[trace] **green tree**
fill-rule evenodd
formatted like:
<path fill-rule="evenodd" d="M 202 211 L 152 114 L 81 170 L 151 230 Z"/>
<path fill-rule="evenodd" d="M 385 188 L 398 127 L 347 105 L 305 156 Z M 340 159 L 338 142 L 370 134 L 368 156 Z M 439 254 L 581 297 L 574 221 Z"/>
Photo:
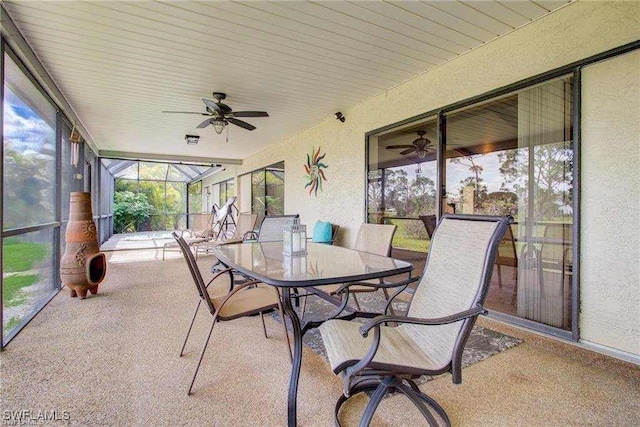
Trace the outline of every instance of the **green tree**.
<path fill-rule="evenodd" d="M 470 186 L 474 186 L 474 211 L 481 211 L 483 207 L 483 202 L 487 194 L 487 187 L 480 176 L 484 170 L 482 166 L 476 163 L 473 156 L 465 156 L 457 158 L 451 159 L 451 164 L 458 164 L 469 167 L 469 171 L 473 173 L 473 176 L 468 177 L 460 181 L 461 186 L 460 193 L 461 199 L 464 199 L 464 188 Z"/>
<path fill-rule="evenodd" d="M 408 213 L 409 216 L 414 216 L 430 214 L 435 211 L 435 202 L 436 194 L 434 181 L 430 178 L 424 177 L 418 175 L 415 180 L 412 181 L 409 188 L 411 209 Z"/>
<path fill-rule="evenodd" d="M 49 222 L 55 218 L 54 199 L 51 195 L 52 186 L 51 182 L 54 175 L 54 162 L 53 153 L 46 154 L 30 152 L 21 153 L 8 147 L 5 142 L 4 175 L 3 197 L 4 201 L 4 228 L 6 229 Z"/>
<path fill-rule="evenodd" d="M 518 196 L 524 203 L 529 204 L 532 200 L 535 217 L 539 219 L 556 217 L 560 215 L 559 206 L 572 204 L 572 184 L 573 156 L 571 142 L 561 142 L 559 143 L 539 145 L 534 147 L 532 165 L 529 164 L 529 149 L 525 147 L 513 150 L 508 150 L 499 154 L 499 158 L 502 163 L 500 167 L 500 172 L 504 177 L 503 190 L 509 183 L 513 188 Z M 530 178 L 533 192 L 529 192 Z"/>
<path fill-rule="evenodd" d="M 402 169 L 385 169 L 385 181 L 384 185 L 385 197 L 385 205 L 386 209 L 394 209 L 397 216 L 405 216 L 410 207 L 409 202 L 409 188 L 408 173 Z"/>
<path fill-rule="evenodd" d="M 155 208 L 149 203 L 145 195 L 141 193 L 135 193 L 128 191 L 115 192 L 114 201 L 114 230 L 116 233 L 129 232 L 134 232 L 142 222 L 146 221 L 155 212 Z"/>

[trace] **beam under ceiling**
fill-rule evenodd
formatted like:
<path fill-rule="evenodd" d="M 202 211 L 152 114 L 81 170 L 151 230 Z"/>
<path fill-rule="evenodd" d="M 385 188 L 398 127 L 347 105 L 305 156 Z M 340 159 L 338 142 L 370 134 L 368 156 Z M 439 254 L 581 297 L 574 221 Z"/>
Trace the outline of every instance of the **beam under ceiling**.
<path fill-rule="evenodd" d="M 167 162 L 173 162 L 194 163 L 199 165 L 204 164 L 215 164 L 238 165 L 242 165 L 242 159 L 235 159 L 215 158 L 175 155 L 155 154 L 119 151 L 105 150 L 99 150 L 99 156 L 101 157 L 127 159 L 144 161 L 145 160 L 153 160 Z"/>

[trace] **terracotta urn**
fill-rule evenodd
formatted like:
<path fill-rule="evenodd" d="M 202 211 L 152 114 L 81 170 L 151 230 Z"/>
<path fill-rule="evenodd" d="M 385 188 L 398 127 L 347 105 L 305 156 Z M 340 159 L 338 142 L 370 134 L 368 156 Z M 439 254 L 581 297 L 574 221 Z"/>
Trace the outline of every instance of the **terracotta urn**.
<path fill-rule="evenodd" d="M 70 196 L 70 217 L 67 225 L 65 237 L 66 246 L 64 254 L 61 259 L 60 272 L 62 283 L 69 288 L 72 297 L 78 296 L 83 300 L 86 296 L 88 291 L 95 295 L 98 290 L 98 286 L 104 279 L 107 266 L 105 254 L 99 251 L 96 226 L 92 218 L 91 194 L 86 192 L 72 192 Z"/>

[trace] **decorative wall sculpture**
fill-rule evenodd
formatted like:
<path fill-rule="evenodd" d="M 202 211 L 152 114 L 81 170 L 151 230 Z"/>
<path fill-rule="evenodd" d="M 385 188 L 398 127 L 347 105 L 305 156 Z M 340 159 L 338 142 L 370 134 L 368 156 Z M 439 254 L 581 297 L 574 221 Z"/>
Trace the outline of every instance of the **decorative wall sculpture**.
<path fill-rule="evenodd" d="M 318 190 L 322 190 L 322 182 L 327 180 L 327 179 L 323 170 L 329 167 L 321 161 L 326 157 L 326 153 L 320 155 L 321 147 L 316 151 L 313 146 L 311 155 L 307 154 L 307 161 L 304 166 L 306 174 L 307 183 L 304 188 L 309 188 L 308 193 L 310 197 L 312 193 L 317 197 Z"/>

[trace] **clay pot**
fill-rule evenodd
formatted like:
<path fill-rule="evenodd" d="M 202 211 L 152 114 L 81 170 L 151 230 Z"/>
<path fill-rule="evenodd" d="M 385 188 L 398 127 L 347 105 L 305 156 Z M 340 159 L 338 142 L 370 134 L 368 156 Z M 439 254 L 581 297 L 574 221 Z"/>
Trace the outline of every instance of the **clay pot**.
<path fill-rule="evenodd" d="M 70 289 L 72 298 L 78 296 L 83 300 L 86 296 L 88 291 L 95 295 L 98 290 L 98 286 L 104 279 L 107 266 L 105 254 L 99 251 L 96 226 L 92 218 L 91 197 L 90 193 L 82 192 L 72 192 L 70 196 L 70 217 L 67 227 L 65 237 L 66 245 L 65 252 L 61 259 L 60 272 L 62 283 Z"/>

